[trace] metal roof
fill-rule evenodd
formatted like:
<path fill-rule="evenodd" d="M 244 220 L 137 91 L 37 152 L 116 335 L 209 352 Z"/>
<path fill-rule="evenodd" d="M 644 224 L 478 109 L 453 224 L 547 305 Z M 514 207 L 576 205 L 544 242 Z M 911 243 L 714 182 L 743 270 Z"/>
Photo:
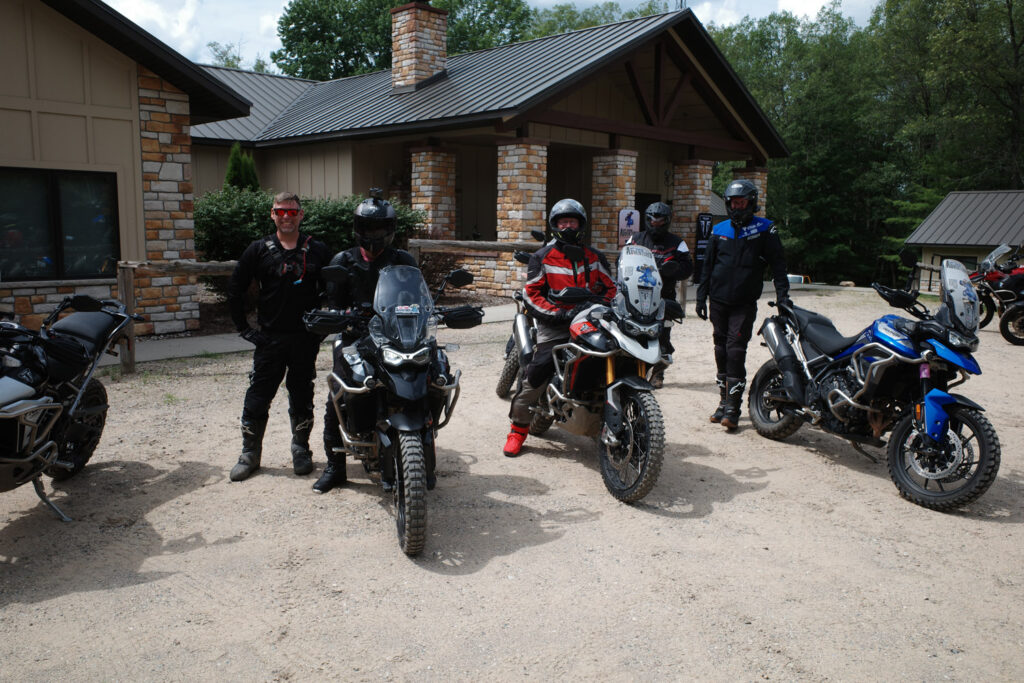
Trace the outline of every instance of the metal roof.
<path fill-rule="evenodd" d="M 42 0 L 50 7 L 121 52 L 165 79 L 189 95 L 190 115 L 193 124 L 246 115 L 249 111 L 249 102 L 233 90 L 209 75 L 192 62 L 99 0 Z"/>
<path fill-rule="evenodd" d="M 691 11 L 685 9 L 449 57 L 445 76 L 411 92 L 393 93 L 390 70 L 308 85 L 280 114 L 256 135 L 228 138 L 226 126 L 194 128 L 193 137 L 248 140 L 261 147 L 282 144 L 301 138 L 305 141 L 408 132 L 418 132 L 499 121 L 502 117 L 520 114 L 574 87 L 581 80 L 633 52 L 660 34 L 674 28 L 730 104 L 772 156 L 788 156 L 785 144 Z M 260 80 L 231 82 L 257 103 L 261 98 L 253 89 Z"/>
<path fill-rule="evenodd" d="M 953 192 L 946 196 L 931 213 L 911 234 L 906 241 L 907 245 L 921 246 L 928 245 L 983 246 L 987 247 L 1002 244 L 1019 244 L 1024 242 L 1024 190 L 1009 190 L 1005 191 L 985 191 Z"/>
<path fill-rule="evenodd" d="M 207 65 L 200 65 L 203 70 L 235 91 L 241 93 L 253 103 L 248 116 L 193 126 L 191 130 L 193 138 L 214 139 L 229 141 L 249 141 L 254 139 L 283 111 L 316 81 Z"/>

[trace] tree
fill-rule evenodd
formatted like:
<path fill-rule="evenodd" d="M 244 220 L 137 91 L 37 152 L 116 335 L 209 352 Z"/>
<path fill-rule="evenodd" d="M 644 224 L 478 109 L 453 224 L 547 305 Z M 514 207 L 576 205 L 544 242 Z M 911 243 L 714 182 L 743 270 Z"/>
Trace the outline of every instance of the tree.
<path fill-rule="evenodd" d="M 224 184 L 225 188 L 232 187 L 259 192 L 260 188 L 254 160 L 252 156 L 243 152 L 240 143 L 236 142 L 230 149 Z"/>
<path fill-rule="evenodd" d="M 291 0 L 278 22 L 278 32 L 283 48 L 271 53 L 271 59 L 285 74 L 318 80 L 326 80 L 391 68 L 391 16 L 389 10 L 404 3 L 396 0 Z M 529 24 L 530 12 L 524 0 L 437 0 L 434 6 L 449 11 L 447 53 L 452 55 L 468 51 L 489 48 L 522 38 Z"/>
<path fill-rule="evenodd" d="M 647 0 L 634 8 L 623 11 L 617 2 L 605 2 L 580 9 L 573 3 L 558 4 L 548 8 L 533 10 L 531 25 L 526 34 L 526 38 L 533 39 L 634 18 L 662 13 L 669 11 L 668 3 L 657 0 Z"/>
<path fill-rule="evenodd" d="M 207 46 L 212 56 L 212 65 L 233 68 L 241 68 L 242 63 L 242 59 L 240 51 L 240 45 L 232 43 L 222 44 L 216 41 L 207 42 Z"/>

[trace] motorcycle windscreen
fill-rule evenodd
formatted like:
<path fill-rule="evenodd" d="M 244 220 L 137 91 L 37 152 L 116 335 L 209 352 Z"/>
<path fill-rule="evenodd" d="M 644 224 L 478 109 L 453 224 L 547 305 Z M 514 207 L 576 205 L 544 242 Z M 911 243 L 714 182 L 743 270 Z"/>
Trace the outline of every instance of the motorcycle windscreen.
<path fill-rule="evenodd" d="M 983 273 L 987 273 L 995 269 L 999 259 L 1011 250 L 1010 246 L 1006 244 L 1002 244 L 997 247 L 987 256 L 983 260 L 979 266 L 978 272 Z"/>
<path fill-rule="evenodd" d="M 946 308 L 952 323 L 960 332 L 975 335 L 978 329 L 980 309 L 979 300 L 966 268 L 958 261 L 951 259 L 947 259 L 942 262 L 940 277 L 941 290 L 940 295 L 942 306 Z M 937 313 L 936 318 L 941 320 L 941 316 Z"/>
<path fill-rule="evenodd" d="M 651 250 L 639 245 L 627 245 L 621 250 L 617 264 L 618 288 L 628 306 L 645 319 L 657 313 L 661 302 L 662 280 Z"/>
<path fill-rule="evenodd" d="M 386 338 L 403 350 L 410 350 L 417 346 L 426 336 L 428 324 L 433 314 L 433 304 L 430 292 L 420 270 L 414 266 L 400 265 L 387 267 L 381 270 L 375 292 L 373 307 L 382 322 L 382 332 Z"/>

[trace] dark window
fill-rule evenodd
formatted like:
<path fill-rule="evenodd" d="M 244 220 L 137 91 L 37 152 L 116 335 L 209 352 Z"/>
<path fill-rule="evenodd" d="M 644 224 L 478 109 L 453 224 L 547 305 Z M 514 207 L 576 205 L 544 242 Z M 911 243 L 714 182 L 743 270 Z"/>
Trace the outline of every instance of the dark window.
<path fill-rule="evenodd" d="M 84 172 L 0 167 L 0 195 L 5 199 L 0 206 L 0 281 L 57 280 L 113 277 L 116 272 L 116 263 L 120 256 L 116 178 L 116 173 Z"/>

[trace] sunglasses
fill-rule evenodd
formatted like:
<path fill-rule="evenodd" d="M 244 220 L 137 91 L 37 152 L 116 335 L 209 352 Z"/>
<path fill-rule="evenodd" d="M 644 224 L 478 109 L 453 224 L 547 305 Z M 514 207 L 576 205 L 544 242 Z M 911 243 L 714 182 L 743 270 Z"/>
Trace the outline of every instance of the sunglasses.
<path fill-rule="evenodd" d="M 301 210 L 300 209 L 286 208 L 273 208 L 273 212 L 275 216 L 282 217 L 286 216 L 293 217 L 298 215 Z"/>

